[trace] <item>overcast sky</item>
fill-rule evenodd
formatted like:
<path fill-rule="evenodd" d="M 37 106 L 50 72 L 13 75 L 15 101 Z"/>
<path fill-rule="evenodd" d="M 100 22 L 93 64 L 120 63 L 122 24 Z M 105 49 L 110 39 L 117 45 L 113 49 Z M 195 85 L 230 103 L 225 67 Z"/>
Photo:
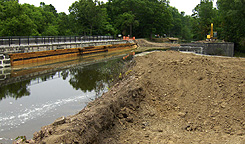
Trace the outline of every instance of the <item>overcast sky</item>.
<path fill-rule="evenodd" d="M 56 9 L 58 13 L 61 12 L 65 12 L 66 14 L 70 13 L 68 12 L 69 6 L 70 6 L 77 0 L 19 0 L 19 1 L 21 4 L 26 3 L 32 4 L 36 6 L 40 6 L 40 2 L 45 2 L 46 5 L 52 4 Z M 200 0 L 170 0 L 170 5 L 175 7 L 180 11 L 178 12 L 184 11 L 187 15 L 191 15 L 192 13 L 192 9 L 194 9 L 196 5 L 200 3 Z M 214 0 L 214 6 L 216 6 L 216 1 L 218 0 Z M 100 0 L 105 2 L 108 0 Z"/>

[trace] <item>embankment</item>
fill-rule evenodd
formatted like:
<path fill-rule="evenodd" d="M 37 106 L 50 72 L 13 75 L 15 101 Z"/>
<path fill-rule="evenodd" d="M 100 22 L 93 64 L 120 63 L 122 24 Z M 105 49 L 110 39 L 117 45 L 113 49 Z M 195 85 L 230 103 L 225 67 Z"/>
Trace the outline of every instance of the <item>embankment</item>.
<path fill-rule="evenodd" d="M 243 144 L 245 141 L 245 111 L 244 102 L 245 94 L 244 90 L 245 84 L 245 58 L 233 58 L 202 56 L 171 51 L 164 52 L 156 52 L 135 58 L 129 65 L 127 70 L 120 76 L 121 80 L 112 87 L 109 92 L 89 104 L 81 111 L 75 115 L 58 119 L 52 124 L 44 127 L 38 132 L 34 134 L 33 140 L 28 141 L 34 143 L 187 143 L 230 143 Z"/>
<path fill-rule="evenodd" d="M 151 42 L 144 39 L 136 39 L 137 44 L 141 47 L 162 47 L 166 48 L 181 46 L 179 44 L 169 43 L 161 43 Z"/>

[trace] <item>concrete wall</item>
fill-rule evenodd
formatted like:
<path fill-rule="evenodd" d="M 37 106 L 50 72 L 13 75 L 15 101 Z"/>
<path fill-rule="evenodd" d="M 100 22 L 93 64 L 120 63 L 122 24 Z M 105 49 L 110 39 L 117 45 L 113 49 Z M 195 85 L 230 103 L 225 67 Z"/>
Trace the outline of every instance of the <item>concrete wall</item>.
<path fill-rule="evenodd" d="M 199 54 L 203 54 L 203 47 L 197 47 L 185 46 L 181 46 L 179 47 L 172 47 L 169 49 L 177 51 L 194 52 Z"/>
<path fill-rule="evenodd" d="M 172 50 L 183 51 L 195 52 L 196 53 L 208 55 L 213 55 L 228 56 L 233 57 L 234 55 L 234 43 L 189 43 L 187 44 L 181 44 L 181 46 L 179 47 L 171 47 Z"/>
<path fill-rule="evenodd" d="M 234 55 L 234 43 L 206 43 L 205 46 L 205 54 L 210 55 L 217 55 L 228 56 L 233 57 Z"/>
<path fill-rule="evenodd" d="M 60 49 L 80 48 L 84 47 L 95 46 L 105 45 L 122 44 L 129 43 L 129 41 L 119 40 L 110 40 L 108 41 L 102 41 L 84 42 L 76 42 L 78 43 L 73 42 L 52 44 L 45 44 L 35 45 L 37 44 L 31 45 L 15 45 L 3 47 L 0 47 L 0 68 L 10 67 L 11 66 L 11 62 L 9 57 L 8 54 L 19 53 L 24 53 L 33 52 L 44 51 Z"/>
<path fill-rule="evenodd" d="M 11 72 L 11 68 L 0 68 L 0 84 L 1 82 L 1 81 L 6 79 L 9 78 L 10 78 Z M 1 88 L 1 83 L 0 86 Z"/>
<path fill-rule="evenodd" d="M 10 67 L 11 66 L 10 61 L 10 59 L 8 55 L 4 54 L 0 54 L 0 68 Z"/>
<path fill-rule="evenodd" d="M 104 41 L 86 42 L 82 42 L 75 43 L 73 42 L 69 43 L 45 44 L 35 45 L 37 44 L 31 45 L 21 45 L 1 47 L 0 49 L 0 53 L 8 54 L 11 53 L 24 53 L 31 52 L 44 51 L 60 49 L 77 48 L 79 48 L 91 46 L 107 45 L 116 44 L 120 44 L 127 43 L 127 41 L 119 40 L 113 40 L 109 41 Z"/>

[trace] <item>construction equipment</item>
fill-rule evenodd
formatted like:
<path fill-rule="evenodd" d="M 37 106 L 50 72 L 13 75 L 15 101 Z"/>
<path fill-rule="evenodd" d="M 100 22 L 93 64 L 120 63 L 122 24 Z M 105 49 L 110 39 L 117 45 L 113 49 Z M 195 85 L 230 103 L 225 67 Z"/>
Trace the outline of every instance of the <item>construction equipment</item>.
<path fill-rule="evenodd" d="M 217 32 L 214 32 L 213 29 L 213 23 L 211 23 L 211 30 L 210 35 L 207 35 L 207 39 L 210 41 L 211 40 L 212 41 L 217 39 Z"/>

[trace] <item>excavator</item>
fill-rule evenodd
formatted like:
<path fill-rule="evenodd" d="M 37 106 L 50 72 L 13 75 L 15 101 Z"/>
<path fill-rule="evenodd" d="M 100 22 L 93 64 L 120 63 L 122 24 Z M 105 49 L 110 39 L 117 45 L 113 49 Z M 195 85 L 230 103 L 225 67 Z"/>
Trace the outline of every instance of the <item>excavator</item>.
<path fill-rule="evenodd" d="M 214 32 L 213 29 L 213 23 L 211 23 L 211 30 L 210 35 L 207 35 L 207 40 L 210 41 L 215 41 L 217 38 L 217 32 Z"/>

